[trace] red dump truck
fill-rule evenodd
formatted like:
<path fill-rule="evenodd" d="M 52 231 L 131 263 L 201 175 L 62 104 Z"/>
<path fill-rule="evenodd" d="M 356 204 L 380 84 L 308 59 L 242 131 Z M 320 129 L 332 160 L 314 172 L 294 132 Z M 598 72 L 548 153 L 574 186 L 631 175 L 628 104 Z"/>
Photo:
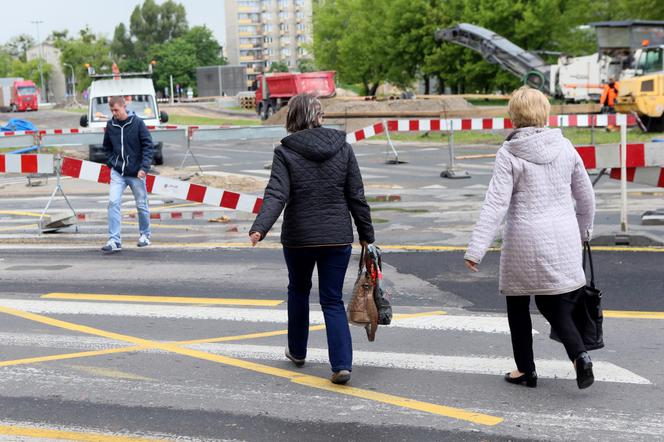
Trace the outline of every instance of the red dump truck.
<path fill-rule="evenodd" d="M 38 111 L 39 94 L 38 90 L 34 82 L 30 80 L 24 80 L 20 78 L 2 78 L 0 81 L 0 109 L 4 111 L 10 110 L 14 112 L 19 111 Z"/>
<path fill-rule="evenodd" d="M 333 97 L 336 93 L 334 79 L 335 71 L 323 71 L 319 72 L 299 73 L 276 73 L 257 76 L 257 88 L 255 96 L 256 102 L 256 111 L 265 121 L 283 106 L 287 104 L 289 99 L 294 96 L 303 93 L 309 93 L 319 97 Z"/>

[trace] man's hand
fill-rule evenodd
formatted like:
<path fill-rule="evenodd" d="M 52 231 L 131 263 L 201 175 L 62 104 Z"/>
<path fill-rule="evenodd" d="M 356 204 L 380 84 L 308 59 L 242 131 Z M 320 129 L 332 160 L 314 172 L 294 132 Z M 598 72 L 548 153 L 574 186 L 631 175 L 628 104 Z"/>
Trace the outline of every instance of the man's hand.
<path fill-rule="evenodd" d="M 255 232 L 250 232 L 249 235 L 252 246 L 255 247 L 258 242 L 259 242 L 261 238 L 261 234 L 262 233 L 258 232 L 253 231 Z"/>
<path fill-rule="evenodd" d="M 464 259 L 464 262 L 467 268 L 472 271 L 474 272 L 478 272 L 479 270 L 477 266 L 477 263 L 474 262 L 466 259 Z"/>
<path fill-rule="evenodd" d="M 139 170 L 137 177 L 140 179 L 144 179 L 146 176 L 147 175 L 145 171 L 143 170 Z"/>

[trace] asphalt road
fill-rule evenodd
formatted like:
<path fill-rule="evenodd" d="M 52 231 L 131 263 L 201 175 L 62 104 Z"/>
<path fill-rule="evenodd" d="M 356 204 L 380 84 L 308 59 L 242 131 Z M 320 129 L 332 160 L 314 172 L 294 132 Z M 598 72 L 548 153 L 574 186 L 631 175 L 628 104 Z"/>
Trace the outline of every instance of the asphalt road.
<path fill-rule="evenodd" d="M 664 329 L 663 319 L 605 318 L 606 349 L 593 352 L 598 381 L 588 390 L 577 390 L 572 369 L 560 345 L 548 339 L 548 326 L 538 314 L 533 315 L 535 348 L 541 383 L 533 390 L 504 383 L 499 375 L 513 367 L 506 320 L 499 306 L 492 306 L 497 284 L 489 262 L 485 263 L 486 282 L 459 284 L 458 267 L 460 253 L 385 253 L 385 276 L 397 313 L 416 316 L 396 318 L 392 326 L 379 329 L 377 341 L 368 344 L 363 329 L 352 327 L 356 364 L 350 390 L 330 386 L 325 337 L 321 330 L 311 330 L 308 363 L 299 370 L 283 358 L 286 269 L 279 249 L 181 248 L 177 250 L 128 248 L 118 255 L 104 256 L 95 248 L 82 246 L 68 250 L 47 247 L 41 250 L 3 247 L 0 263 L 0 392 L 0 436 L 5 425 L 38 434 L 36 428 L 56 429 L 75 438 L 82 434 L 192 440 L 661 440 L 664 433 L 662 395 L 664 351 L 660 337 Z M 659 253 L 603 252 L 598 257 L 638 259 L 632 281 L 653 281 Z M 320 323 L 315 289 L 312 294 L 312 324 Z M 353 274 L 348 272 L 345 291 L 353 285 Z M 116 295 L 148 296 L 133 301 Z M 656 309 L 660 304 L 653 300 L 642 307 Z M 103 299 L 90 298 L 90 294 L 112 295 Z M 208 305 L 205 300 L 236 303 Z M 272 302 L 268 305 L 249 305 L 256 301 Z M 121 349 L 142 344 L 144 349 Z M 189 298 L 174 303 L 173 296 Z"/>
<path fill-rule="evenodd" d="M 151 198 L 154 244 L 146 249 L 135 248 L 136 224 L 131 196 L 124 198 L 124 250 L 119 255 L 103 256 L 98 249 L 106 240 L 107 186 L 63 180 L 63 187 L 80 216 L 77 232 L 72 227 L 51 235 L 38 235 L 34 225 L 52 190 L 52 182 L 41 188 L 25 189 L 23 176 L 0 176 L 0 439 L 137 440 L 141 439 L 211 440 L 664 440 L 664 380 L 662 252 L 658 249 L 631 250 L 616 248 L 596 250 L 597 283 L 604 293 L 606 348 L 592 353 L 597 381 L 590 389 L 579 391 L 561 345 L 548 339 L 548 325 L 539 314 L 533 313 L 535 351 L 540 382 L 535 390 L 506 384 L 500 376 L 514 367 L 503 300 L 497 293 L 498 252 L 489 252 L 477 275 L 465 270 L 461 258 L 491 176 L 492 158 L 462 159 L 457 165 L 470 171 L 471 180 L 442 180 L 439 175 L 448 157 L 444 146 L 408 142 L 396 146 L 405 164 L 390 165 L 386 143 L 377 141 L 358 145 L 356 152 L 372 207 L 378 242 L 385 248 L 385 282 L 398 315 L 391 326 L 380 328 L 376 342 L 368 343 L 363 329 L 352 327 L 355 358 L 351 388 L 333 387 L 328 380 L 327 349 L 315 289 L 312 293 L 310 345 L 305 368 L 294 368 L 284 357 L 286 270 L 278 243 L 279 222 L 257 249 L 248 248 L 247 233 L 253 216 L 156 197 Z M 204 170 L 267 179 L 274 140 L 197 143 L 192 147 Z M 603 179 L 597 187 L 596 233 L 613 233 L 618 225 L 619 195 L 617 182 Z M 664 236 L 662 226 L 639 226 L 641 212 L 659 207 L 662 195 L 652 189 L 629 185 L 630 231 Z M 39 111 L 40 128 L 76 127 L 78 114 Z M 183 146 L 165 145 L 166 166 L 178 166 L 184 155 Z M 457 155 L 491 154 L 492 146 L 460 146 Z M 344 290 L 349 293 L 355 278 L 350 270 Z M 49 212 L 63 210 L 63 202 L 56 199 Z"/>

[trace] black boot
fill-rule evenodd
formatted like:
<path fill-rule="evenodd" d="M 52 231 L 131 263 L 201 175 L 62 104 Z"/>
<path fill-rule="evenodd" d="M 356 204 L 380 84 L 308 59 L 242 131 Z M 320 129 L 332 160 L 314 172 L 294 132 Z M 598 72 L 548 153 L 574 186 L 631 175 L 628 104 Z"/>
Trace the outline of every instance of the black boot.
<path fill-rule="evenodd" d="M 529 373 L 526 373 L 518 377 L 511 377 L 509 372 L 505 374 L 504 379 L 508 382 L 514 384 L 525 384 L 527 387 L 534 388 L 537 386 L 537 372 L 533 371 Z"/>
<path fill-rule="evenodd" d="M 577 384 L 579 389 L 589 388 L 594 382 L 594 376 L 592 368 L 593 366 L 591 359 L 587 352 L 581 352 L 577 357 L 575 361 L 575 367 L 577 378 Z"/>

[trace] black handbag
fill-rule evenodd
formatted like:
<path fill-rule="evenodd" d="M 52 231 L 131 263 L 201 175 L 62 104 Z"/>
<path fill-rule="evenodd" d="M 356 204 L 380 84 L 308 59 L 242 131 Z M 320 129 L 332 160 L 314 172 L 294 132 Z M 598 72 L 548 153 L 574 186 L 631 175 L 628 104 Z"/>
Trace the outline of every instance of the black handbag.
<path fill-rule="evenodd" d="M 604 347 L 603 334 L 603 315 L 601 303 L 602 297 L 602 293 L 595 285 L 595 278 L 590 245 L 588 241 L 584 241 L 584 246 L 583 267 L 585 272 L 586 264 L 586 257 L 587 255 L 591 277 L 590 283 L 576 291 L 569 294 L 568 298 L 563 301 L 572 302 L 575 304 L 572 313 L 573 321 L 583 340 L 586 350 L 592 350 L 599 349 Z M 551 339 L 561 342 L 554 330 L 552 329 L 550 335 Z"/>

